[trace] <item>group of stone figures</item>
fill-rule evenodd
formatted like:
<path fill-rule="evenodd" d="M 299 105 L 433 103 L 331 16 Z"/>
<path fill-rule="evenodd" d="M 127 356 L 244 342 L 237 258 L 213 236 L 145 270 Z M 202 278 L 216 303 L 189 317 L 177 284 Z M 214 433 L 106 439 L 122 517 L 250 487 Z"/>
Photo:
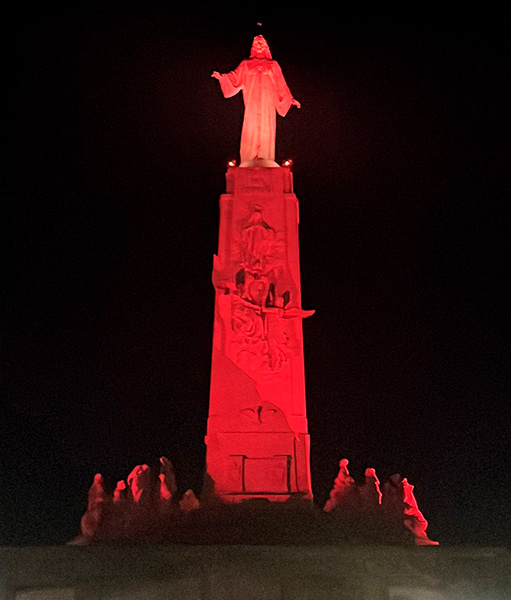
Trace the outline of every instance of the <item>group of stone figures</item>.
<path fill-rule="evenodd" d="M 380 517 L 388 523 L 401 523 L 413 534 L 416 545 L 438 545 L 438 542 L 430 540 L 426 532 L 428 523 L 419 508 L 413 492 L 414 486 L 398 474 L 393 475 L 381 485 L 374 468 L 365 469 L 365 477 L 363 483 L 356 483 L 348 471 L 348 459 L 342 459 L 339 464 L 340 469 L 329 498 L 323 510 L 335 516 L 340 516 L 345 520 L 366 518 L 371 521 Z"/>
<path fill-rule="evenodd" d="M 228 505 L 215 498 L 212 490 L 205 491 L 202 504 L 191 489 L 180 496 L 171 462 L 162 456 L 159 474 L 153 473 L 148 465 L 138 465 L 125 480 L 119 481 L 113 492 L 106 491 L 102 475 L 96 474 L 89 492 L 87 509 L 81 521 L 81 534 L 74 542 L 78 544 L 85 544 L 127 540 L 154 539 L 155 532 L 161 532 L 190 513 L 205 511 L 212 515 L 219 507 L 230 509 Z M 438 545 L 428 538 L 426 531 L 428 524 L 421 512 L 414 496 L 412 485 L 398 475 L 394 475 L 381 486 L 374 469 L 366 469 L 364 482 L 358 483 L 352 478 L 348 470 L 348 460 L 341 459 L 340 469 L 329 498 L 324 507 L 323 514 L 328 513 L 336 522 L 349 528 L 358 523 L 363 523 L 365 527 L 382 528 L 390 532 L 390 538 L 412 541 L 417 545 Z M 315 509 L 310 500 L 303 499 L 302 505 Z M 208 531 L 201 531 L 201 538 L 207 539 Z M 297 507 L 296 502 L 289 505 L 289 512 Z"/>
<path fill-rule="evenodd" d="M 160 457 L 160 473 L 156 476 L 147 465 L 137 465 L 126 479 L 118 482 L 113 492 L 106 491 L 102 474 L 96 474 L 92 485 L 89 490 L 87 509 L 81 520 L 81 533 L 80 540 L 87 541 L 106 539 L 120 539 L 141 533 L 146 525 L 155 519 L 166 519 L 179 513 L 186 513 L 199 508 L 200 504 L 193 491 L 188 489 L 178 501 L 176 480 L 171 462 L 165 457 Z"/>

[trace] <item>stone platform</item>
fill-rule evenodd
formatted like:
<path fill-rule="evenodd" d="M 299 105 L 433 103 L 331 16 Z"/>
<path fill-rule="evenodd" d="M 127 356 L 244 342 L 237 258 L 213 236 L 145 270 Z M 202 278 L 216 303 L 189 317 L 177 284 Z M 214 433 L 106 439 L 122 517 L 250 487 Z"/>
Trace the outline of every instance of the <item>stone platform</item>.
<path fill-rule="evenodd" d="M 508 550 L 497 548 L 353 546 L 325 545 L 275 546 L 219 545 L 200 546 L 186 545 L 100 545 L 86 546 L 0 548 L 0 597 L 5 600 L 342 600 L 503 600 L 511 597 L 511 556 Z"/>

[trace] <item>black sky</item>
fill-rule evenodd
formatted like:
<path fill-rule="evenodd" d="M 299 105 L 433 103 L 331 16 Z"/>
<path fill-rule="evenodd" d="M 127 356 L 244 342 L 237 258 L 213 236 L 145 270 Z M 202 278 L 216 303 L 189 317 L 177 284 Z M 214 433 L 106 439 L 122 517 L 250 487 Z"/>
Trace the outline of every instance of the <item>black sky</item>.
<path fill-rule="evenodd" d="M 347 457 L 357 477 L 370 465 L 384 478 L 397 471 L 413 482 L 432 537 L 446 543 L 505 544 L 509 538 L 509 341 L 507 284 L 509 163 L 506 144 L 509 133 L 504 15 L 490 6 L 385 8 L 348 4 L 332 9 L 240 10 L 233 5 L 176 9 L 167 2 L 131 2 L 96 7 L 83 3 L 17 9 L 9 23 L 7 184 L 2 296 L 0 544 L 64 543 L 77 534 L 93 474 L 101 471 L 113 484 L 142 462 L 155 465 L 162 454 L 174 462 L 181 490 L 201 487 L 208 398 L 214 295 L 211 283 L 212 257 L 217 248 L 218 198 L 224 190 L 225 164 L 237 154 L 242 114 L 242 98 L 224 100 L 210 72 L 231 70 L 247 55 L 259 21 L 293 93 L 303 104 L 278 123 L 277 159 L 293 157 L 295 190 L 299 199 L 303 306 L 317 311 L 304 325 L 308 417 L 311 435 L 313 488 L 319 505 L 326 499 L 341 457 Z"/>

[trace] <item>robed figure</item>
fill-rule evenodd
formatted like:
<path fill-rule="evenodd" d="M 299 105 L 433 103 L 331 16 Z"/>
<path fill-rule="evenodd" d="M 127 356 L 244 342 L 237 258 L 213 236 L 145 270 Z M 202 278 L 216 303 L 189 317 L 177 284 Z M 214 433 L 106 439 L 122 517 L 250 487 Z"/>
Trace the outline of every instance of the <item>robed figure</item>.
<path fill-rule="evenodd" d="M 275 162 L 276 111 L 282 118 L 286 115 L 292 105 L 300 107 L 300 103 L 294 99 L 286 83 L 279 65 L 272 58 L 268 44 L 262 35 L 254 37 L 250 58 L 241 62 L 235 70 L 225 74 L 221 74 L 215 71 L 211 76 L 218 79 L 223 93 L 226 98 L 230 98 L 242 90 L 245 108 L 240 149 L 241 166 L 279 166 Z"/>

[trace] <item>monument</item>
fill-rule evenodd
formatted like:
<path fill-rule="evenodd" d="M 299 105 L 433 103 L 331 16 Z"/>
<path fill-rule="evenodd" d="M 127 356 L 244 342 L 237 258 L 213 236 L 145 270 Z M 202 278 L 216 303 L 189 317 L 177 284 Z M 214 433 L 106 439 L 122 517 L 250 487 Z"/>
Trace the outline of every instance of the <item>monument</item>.
<path fill-rule="evenodd" d="M 0 596 L 9 600 L 134 600 L 145 599 L 224 600 L 228 598 L 266 599 L 287 598 L 292 600 L 343 598 L 366 600 L 428 598 L 440 600 L 456 598 L 509 598 L 509 551 L 489 548 L 443 548 L 437 552 L 412 547 L 437 545 L 426 534 L 427 522 L 420 511 L 410 482 L 395 474 L 381 485 L 374 469 L 367 467 L 363 481 L 355 481 L 348 471 L 348 459 L 341 459 L 332 491 L 323 509 L 312 504 L 302 342 L 302 319 L 312 314 L 301 307 L 298 231 L 298 208 L 289 164 L 280 167 L 275 161 L 275 112 L 284 115 L 294 101 L 263 37 L 256 37 L 251 57 L 230 74 L 215 74 L 227 96 L 242 89 L 246 107 L 241 146 L 241 165 L 227 168 L 227 192 L 221 196 L 219 244 L 213 267 L 215 306 L 205 484 L 199 499 L 191 489 L 180 495 L 171 461 L 161 456 L 158 475 L 147 465 L 139 465 L 111 491 L 100 474 L 96 474 L 89 492 L 88 506 L 81 523 L 81 535 L 66 547 L 0 548 Z"/>
<path fill-rule="evenodd" d="M 88 507 L 81 524 L 81 536 L 74 542 L 81 544 L 120 540 L 169 541 L 191 543 L 297 543 L 307 540 L 321 543 L 347 541 L 435 545 L 426 534 L 427 522 L 418 507 L 411 485 L 397 474 L 381 485 L 374 469 L 366 469 L 364 481 L 356 482 L 348 472 L 348 459 L 341 459 L 339 474 L 323 511 L 313 504 L 309 452 L 310 446 L 306 410 L 302 320 L 315 312 L 302 309 L 299 255 L 299 206 L 294 192 L 290 160 L 280 165 L 275 161 L 276 114 L 285 115 L 292 106 L 301 107 L 292 95 L 277 62 L 273 60 L 266 40 L 260 35 L 254 38 L 250 57 L 229 73 L 212 72 L 226 98 L 242 91 L 245 107 L 240 148 L 241 164 L 229 163 L 226 175 L 226 193 L 221 195 L 218 252 L 214 257 L 212 279 L 215 292 L 214 324 L 204 486 L 198 498 L 191 489 L 180 495 L 171 462 L 162 456 L 158 475 L 147 465 L 137 465 L 125 480 L 121 480 L 111 492 L 98 473 L 90 489 Z"/>
<path fill-rule="evenodd" d="M 229 97 L 242 90 L 245 106 L 240 152 L 241 165 L 229 167 L 227 174 L 227 192 L 220 198 L 220 220 L 218 252 L 214 259 L 213 282 L 216 291 L 210 401 L 207 436 L 207 471 L 216 495 L 231 502 L 258 496 L 274 500 L 287 500 L 293 493 L 312 498 L 306 412 L 302 328 L 302 319 L 312 314 L 301 307 L 298 228 L 299 214 L 290 167 L 279 167 L 275 161 L 276 112 L 284 116 L 292 105 L 300 106 L 291 94 L 277 62 L 272 59 L 268 45 L 260 34 L 254 39 L 251 56 L 229 74 L 214 73 L 225 96 Z"/>

